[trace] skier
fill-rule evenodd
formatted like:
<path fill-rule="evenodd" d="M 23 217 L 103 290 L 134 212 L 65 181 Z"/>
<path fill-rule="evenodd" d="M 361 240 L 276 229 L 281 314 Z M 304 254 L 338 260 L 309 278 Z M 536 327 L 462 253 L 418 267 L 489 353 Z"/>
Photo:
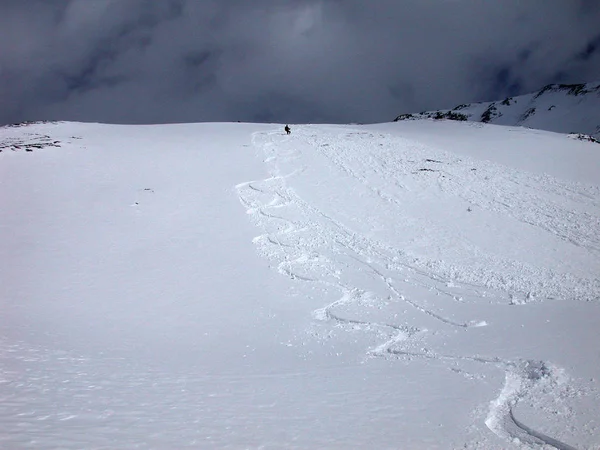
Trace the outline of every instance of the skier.
<path fill-rule="evenodd" d="M 291 130 L 289 126 L 290 125 L 286 125 L 284 129 L 287 135 L 291 134 Z"/>

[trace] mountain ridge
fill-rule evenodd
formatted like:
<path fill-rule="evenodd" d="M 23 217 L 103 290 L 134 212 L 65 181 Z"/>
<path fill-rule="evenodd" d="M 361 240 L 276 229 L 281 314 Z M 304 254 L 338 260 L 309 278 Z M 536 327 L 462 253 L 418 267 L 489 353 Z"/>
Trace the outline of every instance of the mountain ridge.
<path fill-rule="evenodd" d="M 442 119 L 488 123 L 492 124 L 514 126 L 521 126 L 555 132 L 572 134 L 579 139 L 588 139 L 597 142 L 600 137 L 600 81 L 576 84 L 548 84 L 538 91 L 520 96 L 508 97 L 503 100 L 487 102 L 480 102 L 458 105 L 451 109 L 444 109 L 421 112 L 417 114 L 403 114 L 396 117 L 393 121 L 427 119 Z"/>

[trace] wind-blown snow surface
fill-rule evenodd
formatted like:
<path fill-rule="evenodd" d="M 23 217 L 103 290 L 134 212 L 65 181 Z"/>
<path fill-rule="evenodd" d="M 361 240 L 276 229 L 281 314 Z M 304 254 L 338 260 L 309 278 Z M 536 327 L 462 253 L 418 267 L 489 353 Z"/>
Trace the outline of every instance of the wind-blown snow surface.
<path fill-rule="evenodd" d="M 553 133 L 468 123 L 412 121 L 369 126 L 295 126 L 287 137 L 279 125 L 221 124 L 130 126 L 64 123 L 0 129 L 0 275 L 2 318 L 0 333 L 0 447 L 5 448 L 554 448 L 600 448 L 600 354 L 597 335 L 600 328 L 600 146 Z"/>

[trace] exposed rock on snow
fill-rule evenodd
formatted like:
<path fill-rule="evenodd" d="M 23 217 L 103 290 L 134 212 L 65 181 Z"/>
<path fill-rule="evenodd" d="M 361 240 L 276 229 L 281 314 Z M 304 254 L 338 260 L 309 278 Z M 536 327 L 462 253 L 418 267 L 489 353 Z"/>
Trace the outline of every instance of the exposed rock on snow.
<path fill-rule="evenodd" d="M 534 93 L 513 97 L 509 97 L 501 101 L 461 104 L 449 110 L 443 110 L 424 112 L 416 114 L 403 114 L 397 117 L 394 121 L 417 119 L 442 119 L 479 122 L 501 125 L 520 126 L 563 133 L 582 133 L 595 138 L 600 138 L 600 81 L 584 84 L 554 84 L 548 85 Z"/>

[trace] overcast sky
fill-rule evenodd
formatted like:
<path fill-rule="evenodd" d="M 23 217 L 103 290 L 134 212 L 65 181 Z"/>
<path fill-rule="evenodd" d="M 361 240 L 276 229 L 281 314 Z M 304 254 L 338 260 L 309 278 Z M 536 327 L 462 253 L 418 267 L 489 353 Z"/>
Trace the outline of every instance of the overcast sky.
<path fill-rule="evenodd" d="M 151 123 L 207 121 L 312 122 L 387 122 L 402 113 L 450 107 L 466 102 L 492 100 L 537 90 L 546 84 L 600 81 L 600 0 L 136 0 L 0 0 L 0 124 L 31 120 L 70 120 L 121 123 Z"/>

